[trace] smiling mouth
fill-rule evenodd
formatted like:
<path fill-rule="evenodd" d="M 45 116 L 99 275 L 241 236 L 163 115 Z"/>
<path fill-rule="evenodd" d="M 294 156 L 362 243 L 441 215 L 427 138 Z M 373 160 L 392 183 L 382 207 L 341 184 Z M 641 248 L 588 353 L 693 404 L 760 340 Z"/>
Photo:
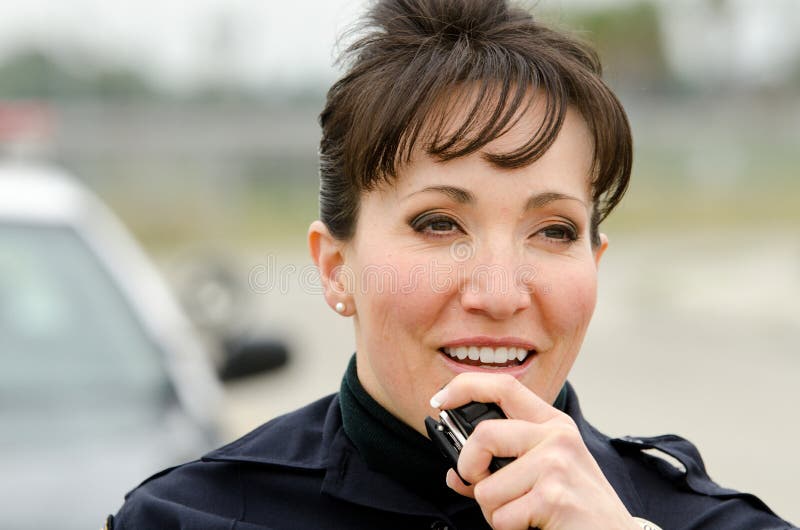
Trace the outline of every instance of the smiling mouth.
<path fill-rule="evenodd" d="M 457 347 L 449 347 L 439 348 L 440 352 L 448 356 L 455 361 L 461 364 L 478 367 L 499 368 L 518 366 L 522 365 L 528 357 L 535 354 L 535 350 L 527 350 L 523 348 L 511 347 L 498 347 L 496 348 L 484 346 L 461 346 Z"/>

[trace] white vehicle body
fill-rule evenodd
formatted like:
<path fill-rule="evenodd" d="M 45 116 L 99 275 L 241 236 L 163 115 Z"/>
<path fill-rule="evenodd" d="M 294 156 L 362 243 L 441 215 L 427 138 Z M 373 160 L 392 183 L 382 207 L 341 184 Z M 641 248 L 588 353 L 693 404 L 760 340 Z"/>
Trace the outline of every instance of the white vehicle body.
<path fill-rule="evenodd" d="M 155 471 L 190 457 L 218 442 L 216 435 L 222 396 L 221 386 L 209 358 L 190 323 L 156 269 L 118 219 L 98 198 L 69 176 L 55 169 L 15 164 L 0 164 L 0 370 L 7 370 L 6 379 L 0 374 L 0 470 L 0 528 L 88 528 L 101 526 L 106 514 L 115 512 L 122 503 L 124 493 Z M 87 360 L 84 371 L 81 348 L 71 350 L 69 344 L 53 347 L 25 351 L 25 340 L 13 338 L 40 329 L 47 335 L 47 326 L 69 317 L 70 308 L 48 308 L 46 295 L 29 292 L 45 282 L 31 281 L 29 286 L 20 285 L 19 278 L 34 277 L 24 261 L 34 255 L 44 256 L 50 241 L 61 242 L 82 263 L 90 263 L 96 273 L 77 278 L 78 286 L 67 285 L 58 275 L 69 266 L 59 261 L 54 247 L 50 275 L 41 276 L 76 292 L 93 291 L 92 282 L 100 282 L 97 293 L 114 293 L 101 299 L 113 298 L 126 321 L 119 336 L 135 339 L 124 343 L 149 344 L 142 354 L 151 356 L 142 370 L 131 370 L 139 361 L 130 357 L 116 368 L 101 368 L 105 345 L 95 348 L 102 355 Z M 48 389 L 93 389 L 93 374 L 112 374 L 101 395 L 48 397 Z M 124 381 L 129 373 L 138 378 L 132 388 L 147 394 L 152 387 L 158 395 L 151 399 L 125 400 L 124 384 L 119 385 L 120 396 L 115 395 L 115 381 Z M 84 337 L 103 334 L 84 323 L 81 330 L 69 332 Z M 91 384 L 68 384 L 69 374 L 79 374 Z M 114 343 L 108 343 L 108 358 L 116 355 Z M 40 245 L 33 240 L 40 236 L 48 240 Z M 73 315 L 76 323 L 89 316 Z M 51 368 L 61 373 L 44 375 Z"/>

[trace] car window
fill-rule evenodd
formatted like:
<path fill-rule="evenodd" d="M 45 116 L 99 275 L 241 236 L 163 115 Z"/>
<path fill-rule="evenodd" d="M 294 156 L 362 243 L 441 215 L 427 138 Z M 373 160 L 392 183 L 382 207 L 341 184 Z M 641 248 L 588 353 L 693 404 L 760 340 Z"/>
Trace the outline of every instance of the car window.
<path fill-rule="evenodd" d="M 146 334 L 122 294 L 84 240 L 72 229 L 61 227 L 0 224 L 0 377 L 0 417 L 12 414 L 29 422 L 47 412 L 51 421 L 63 412 L 72 416 L 104 414 L 123 422 L 126 417 L 150 413 L 163 398 L 169 387 L 160 352 Z"/>

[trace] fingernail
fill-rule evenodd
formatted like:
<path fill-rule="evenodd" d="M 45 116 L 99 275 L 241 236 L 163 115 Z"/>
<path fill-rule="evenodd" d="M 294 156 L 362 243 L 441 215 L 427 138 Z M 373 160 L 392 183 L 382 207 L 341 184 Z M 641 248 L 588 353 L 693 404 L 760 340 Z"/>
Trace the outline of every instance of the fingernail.
<path fill-rule="evenodd" d="M 430 403 L 431 407 L 439 409 L 444 402 L 446 398 L 446 389 L 443 389 L 438 392 L 430 399 Z"/>

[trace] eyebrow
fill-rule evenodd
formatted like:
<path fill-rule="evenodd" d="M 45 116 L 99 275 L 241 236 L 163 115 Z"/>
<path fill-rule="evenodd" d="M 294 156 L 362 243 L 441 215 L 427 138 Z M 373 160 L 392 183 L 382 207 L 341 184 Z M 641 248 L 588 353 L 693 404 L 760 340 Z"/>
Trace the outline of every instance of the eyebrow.
<path fill-rule="evenodd" d="M 467 190 L 453 186 L 441 185 L 429 186 L 406 195 L 403 199 L 404 200 L 414 195 L 426 192 L 438 192 L 446 195 L 456 202 L 463 204 L 468 204 L 476 202 L 473 194 Z"/>
<path fill-rule="evenodd" d="M 527 202 L 524 209 L 525 211 L 540 208 L 552 202 L 560 200 L 574 200 L 579 202 L 583 205 L 586 206 L 585 202 L 580 198 L 570 195 L 558 192 L 543 192 L 538 194 L 537 194 L 530 197 Z"/>
<path fill-rule="evenodd" d="M 469 191 L 458 187 L 443 185 L 429 186 L 406 195 L 403 200 L 417 194 L 427 192 L 438 192 L 446 195 L 456 202 L 463 204 L 471 204 L 476 202 L 475 196 Z M 562 200 L 575 200 L 586 206 L 585 202 L 581 199 L 577 197 L 559 192 L 547 191 L 532 195 L 525 204 L 524 211 L 541 208 L 555 201 Z"/>

